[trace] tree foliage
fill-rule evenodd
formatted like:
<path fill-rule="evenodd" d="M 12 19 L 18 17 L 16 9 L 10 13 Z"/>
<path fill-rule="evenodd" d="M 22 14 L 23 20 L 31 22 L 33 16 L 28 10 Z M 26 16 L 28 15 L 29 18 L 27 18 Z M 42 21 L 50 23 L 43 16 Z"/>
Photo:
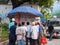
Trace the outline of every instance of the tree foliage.
<path fill-rule="evenodd" d="M 13 7 L 13 9 L 17 7 L 26 2 L 32 2 L 29 0 L 11 0 Z"/>
<path fill-rule="evenodd" d="M 52 6 L 54 2 L 54 0 L 40 0 L 39 3 L 40 6 L 43 6 L 48 8 Z"/>
<path fill-rule="evenodd" d="M 48 19 L 52 18 L 52 14 L 51 13 L 47 13 L 47 11 L 43 9 L 41 11 L 43 14 L 44 15 L 43 18 Z"/>
<path fill-rule="evenodd" d="M 54 0 L 11 0 L 12 2 L 13 8 L 15 8 L 26 2 L 29 2 L 31 4 L 38 4 L 41 8 L 43 6 L 48 8 L 53 5 Z"/>
<path fill-rule="evenodd" d="M 9 0 L 0 0 L 0 4 L 7 4 Z"/>

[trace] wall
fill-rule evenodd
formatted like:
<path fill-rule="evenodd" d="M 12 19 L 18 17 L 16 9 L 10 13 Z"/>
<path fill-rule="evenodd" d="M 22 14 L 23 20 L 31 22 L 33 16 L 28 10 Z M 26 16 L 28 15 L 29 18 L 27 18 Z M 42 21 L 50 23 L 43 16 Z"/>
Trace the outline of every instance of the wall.
<path fill-rule="evenodd" d="M 32 5 L 28 3 L 26 3 L 20 6 L 28 6 L 32 7 L 36 9 L 40 12 L 41 11 L 41 7 L 37 5 L 33 4 Z"/>
<path fill-rule="evenodd" d="M 2 21 L 2 23 L 7 22 L 9 23 L 9 19 L 6 17 L 8 13 L 12 10 L 12 5 L 10 4 L 8 5 L 0 5 L 0 13 L 1 15 L 5 15 L 5 19 L 3 16 Z M 37 9 L 40 13 L 41 9 L 38 5 L 34 5 L 26 4 L 21 5 L 24 6 L 28 6 L 32 7 L 36 9 Z M 22 20 L 23 20 L 23 19 L 22 18 Z"/>
<path fill-rule="evenodd" d="M 8 12 L 12 10 L 12 5 L 0 5 L 0 14 L 8 14 Z"/>
<path fill-rule="evenodd" d="M 6 17 L 8 14 L 12 9 L 12 5 L 0 5 L 0 16 L 2 19 L 2 23 L 6 23 L 5 22 L 9 23 L 9 19 Z M 2 15 L 2 16 L 1 17 L 1 15 Z"/>

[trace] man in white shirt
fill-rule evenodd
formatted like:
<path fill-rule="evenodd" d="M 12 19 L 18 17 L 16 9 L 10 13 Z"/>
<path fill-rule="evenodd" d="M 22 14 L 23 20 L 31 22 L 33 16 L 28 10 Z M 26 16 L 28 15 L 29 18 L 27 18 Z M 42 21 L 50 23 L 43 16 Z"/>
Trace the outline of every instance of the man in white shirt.
<path fill-rule="evenodd" d="M 30 34 L 31 30 L 31 26 L 29 22 L 27 22 L 27 29 L 28 33 L 27 31 L 26 41 L 26 45 L 28 45 L 28 42 L 30 42 L 30 45 L 31 45 L 31 38 Z"/>
<path fill-rule="evenodd" d="M 38 28 L 35 24 L 35 22 L 32 22 L 31 32 L 32 44 L 33 45 L 37 45 L 37 41 L 39 32 Z"/>
<path fill-rule="evenodd" d="M 25 26 L 25 22 L 22 22 L 22 26 L 18 27 L 16 30 L 17 39 L 18 43 L 17 41 L 18 45 L 25 45 L 25 40 L 26 42 L 25 38 L 27 30 L 27 27 Z"/>

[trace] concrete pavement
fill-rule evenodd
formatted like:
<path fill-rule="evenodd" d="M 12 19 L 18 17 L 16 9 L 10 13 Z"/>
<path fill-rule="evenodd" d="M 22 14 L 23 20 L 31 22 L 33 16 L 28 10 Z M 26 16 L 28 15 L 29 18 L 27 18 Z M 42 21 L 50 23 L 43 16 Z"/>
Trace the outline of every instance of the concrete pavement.
<path fill-rule="evenodd" d="M 48 41 L 48 44 L 46 45 L 60 45 L 60 39 L 53 39 L 52 41 Z"/>
<path fill-rule="evenodd" d="M 5 41 L 1 42 L 0 41 L 0 45 L 8 45 L 8 40 Z"/>
<path fill-rule="evenodd" d="M 60 39 L 54 39 L 51 41 L 48 40 L 48 44 L 46 45 L 60 45 Z M 1 42 L 0 45 L 7 45 L 8 43 L 8 39 L 7 41 Z"/>

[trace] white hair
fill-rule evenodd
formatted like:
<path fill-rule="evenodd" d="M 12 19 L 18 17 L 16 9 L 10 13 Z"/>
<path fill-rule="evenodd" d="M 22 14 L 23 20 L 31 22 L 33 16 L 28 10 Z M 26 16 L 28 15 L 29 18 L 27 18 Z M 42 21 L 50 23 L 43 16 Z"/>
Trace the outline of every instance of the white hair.
<path fill-rule="evenodd" d="M 12 21 L 15 21 L 15 18 L 12 18 Z"/>

